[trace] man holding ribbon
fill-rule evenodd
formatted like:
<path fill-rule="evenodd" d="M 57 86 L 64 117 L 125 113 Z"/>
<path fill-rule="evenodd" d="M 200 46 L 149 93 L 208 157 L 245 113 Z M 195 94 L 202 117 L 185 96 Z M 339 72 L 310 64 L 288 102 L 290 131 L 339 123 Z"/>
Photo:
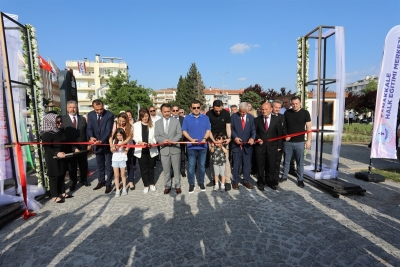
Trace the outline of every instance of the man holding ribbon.
<path fill-rule="evenodd" d="M 305 134 L 300 135 L 292 137 L 286 137 L 286 141 L 284 144 L 284 148 L 285 158 L 283 168 L 283 174 L 282 179 L 287 179 L 289 171 L 292 155 L 294 155 L 297 165 L 297 185 L 302 188 L 304 187 L 303 177 L 304 169 L 304 149 L 309 149 L 311 146 L 311 140 L 312 136 L 311 127 L 311 118 L 309 112 L 306 110 L 301 108 L 301 100 L 299 96 L 295 96 L 291 98 L 291 103 L 292 109 L 286 110 L 284 114 L 285 118 L 286 131 L 288 135 L 296 133 L 304 132 L 305 126 L 307 130 L 307 140 L 305 143 Z"/>
<path fill-rule="evenodd" d="M 171 171 L 171 163 L 174 172 L 175 188 L 176 193 L 179 194 L 181 193 L 181 186 L 180 182 L 181 178 L 179 174 L 180 170 L 180 161 L 181 151 L 180 144 L 173 143 L 181 140 L 182 134 L 181 128 L 179 120 L 178 120 L 171 116 L 171 105 L 167 103 L 161 104 L 162 119 L 156 121 L 155 126 L 155 138 L 158 143 L 162 144 L 160 148 L 161 160 L 162 165 L 164 174 L 164 186 L 165 184 L 164 194 L 169 194 L 172 186 Z"/>
<path fill-rule="evenodd" d="M 87 135 L 90 141 L 93 142 L 95 146 L 94 151 L 98 168 L 98 185 L 92 190 L 97 190 L 103 188 L 101 187 L 106 186 L 105 194 L 111 193 L 112 170 L 111 165 L 112 154 L 110 150 L 109 142 L 109 138 L 113 127 L 114 117 L 112 113 L 104 109 L 104 106 L 102 101 L 98 99 L 92 101 L 92 106 L 94 110 L 88 113 Z M 105 180 L 105 175 L 107 175 L 107 180 Z"/>
<path fill-rule="evenodd" d="M 262 115 L 255 119 L 256 135 L 257 144 L 255 146 L 255 152 L 258 170 L 258 177 L 257 186 L 260 191 L 264 191 L 264 185 L 269 186 L 272 190 L 277 190 L 278 181 L 275 177 L 276 160 L 278 151 L 282 150 L 282 139 L 270 141 L 268 139 L 276 138 L 282 136 L 282 125 L 279 121 L 278 117 L 272 114 L 272 108 L 271 103 L 265 102 L 261 107 Z"/>
<path fill-rule="evenodd" d="M 241 167 L 243 167 L 243 183 L 248 190 L 253 188 L 250 183 L 250 176 L 251 162 L 253 150 L 253 146 L 256 135 L 256 131 L 254 121 L 254 116 L 247 112 L 248 108 L 248 104 L 246 102 L 242 102 L 239 106 L 239 111 L 231 116 L 231 129 L 233 141 L 232 147 L 233 159 L 233 183 L 232 188 L 235 190 L 240 190 L 238 185 L 240 181 L 239 175 Z"/>
<path fill-rule="evenodd" d="M 87 152 L 88 150 L 86 145 L 79 144 L 79 142 L 87 142 L 87 134 L 86 136 L 87 126 L 86 119 L 77 113 L 77 102 L 73 100 L 67 101 L 67 115 L 63 116 L 63 125 L 67 138 L 67 142 L 76 142 L 76 144 L 72 144 L 68 145 L 68 153 L 76 152 L 80 152 L 82 153 L 68 159 L 68 168 L 70 179 L 72 180 L 72 184 L 69 191 L 73 191 L 76 189 L 77 181 L 77 168 L 79 164 L 80 175 L 80 179 L 83 186 L 88 186 L 92 185 L 87 181 L 87 173 L 88 167 Z"/>

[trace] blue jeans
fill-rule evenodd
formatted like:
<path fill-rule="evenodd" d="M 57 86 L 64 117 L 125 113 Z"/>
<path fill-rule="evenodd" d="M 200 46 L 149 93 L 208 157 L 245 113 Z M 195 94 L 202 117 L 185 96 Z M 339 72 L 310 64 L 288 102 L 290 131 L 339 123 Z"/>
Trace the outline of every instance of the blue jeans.
<path fill-rule="evenodd" d="M 287 178 L 288 176 L 289 171 L 290 167 L 290 162 L 293 154 L 297 164 L 297 177 L 298 181 L 303 181 L 304 167 L 304 154 L 305 142 L 284 142 L 284 149 L 285 157 L 283 167 L 283 178 Z"/>
<path fill-rule="evenodd" d="M 198 178 L 198 184 L 204 184 L 205 170 L 205 164 L 207 153 L 207 149 L 196 150 L 194 149 L 187 149 L 188 161 L 188 179 L 189 185 L 195 185 L 195 181 L 194 177 L 195 173 L 195 168 L 197 160 L 197 158 L 199 163 L 198 166 L 199 173 Z"/>

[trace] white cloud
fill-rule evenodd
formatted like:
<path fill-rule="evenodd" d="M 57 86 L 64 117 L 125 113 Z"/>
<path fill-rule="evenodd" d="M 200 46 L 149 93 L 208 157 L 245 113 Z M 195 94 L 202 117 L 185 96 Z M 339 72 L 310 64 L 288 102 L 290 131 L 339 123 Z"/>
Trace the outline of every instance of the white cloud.
<path fill-rule="evenodd" d="M 232 54 L 237 54 L 244 53 L 245 51 L 250 49 L 250 46 L 244 43 L 236 43 L 238 44 L 234 44 L 230 49 Z"/>
<path fill-rule="evenodd" d="M 237 80 L 239 81 L 245 81 L 246 79 L 246 77 L 242 77 Z"/>

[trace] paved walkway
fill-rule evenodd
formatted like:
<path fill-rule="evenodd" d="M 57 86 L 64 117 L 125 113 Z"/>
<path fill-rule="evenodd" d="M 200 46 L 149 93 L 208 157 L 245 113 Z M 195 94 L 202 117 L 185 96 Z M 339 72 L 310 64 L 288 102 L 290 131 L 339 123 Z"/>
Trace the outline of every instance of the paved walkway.
<path fill-rule="evenodd" d="M 205 193 L 196 188 L 194 194 L 188 194 L 187 179 L 183 179 L 182 194 L 163 195 L 161 164 L 157 164 L 157 191 L 144 195 L 142 182 L 138 181 L 136 190 L 123 197 L 114 198 L 114 193 L 105 196 L 104 191 L 92 191 L 97 182 L 92 180 L 92 188 L 78 187 L 73 197 L 61 205 L 48 200 L 36 216 L 26 221 L 20 218 L 0 229 L 0 266 L 195 266 L 400 266 L 400 185 L 389 181 L 377 184 L 364 182 L 354 178 L 354 166 L 364 168 L 368 162 L 367 146 L 343 146 L 341 162 L 341 178 L 361 186 L 367 190 L 365 196 L 351 195 L 335 198 L 308 183 L 304 189 L 297 188 L 293 176 L 276 191 L 268 189 L 262 193 L 256 189 L 248 190 L 241 186 L 239 191 L 213 192 L 208 187 Z M 377 164 L 399 166 L 396 161 L 375 160 Z M 95 162 L 90 159 L 90 169 L 96 169 Z M 139 180 L 139 170 L 135 176 Z"/>

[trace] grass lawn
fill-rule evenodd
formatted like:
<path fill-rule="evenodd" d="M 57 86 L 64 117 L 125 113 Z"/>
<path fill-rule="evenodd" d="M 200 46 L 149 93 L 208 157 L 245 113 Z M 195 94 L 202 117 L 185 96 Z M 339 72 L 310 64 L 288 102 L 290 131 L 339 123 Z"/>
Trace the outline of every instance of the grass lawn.
<path fill-rule="evenodd" d="M 400 184 L 400 169 L 377 169 L 373 168 L 372 170 L 372 174 L 373 173 L 381 175 L 387 179 L 391 180 L 395 182 L 399 182 Z M 366 172 L 369 170 L 364 170 L 362 171 Z"/>

